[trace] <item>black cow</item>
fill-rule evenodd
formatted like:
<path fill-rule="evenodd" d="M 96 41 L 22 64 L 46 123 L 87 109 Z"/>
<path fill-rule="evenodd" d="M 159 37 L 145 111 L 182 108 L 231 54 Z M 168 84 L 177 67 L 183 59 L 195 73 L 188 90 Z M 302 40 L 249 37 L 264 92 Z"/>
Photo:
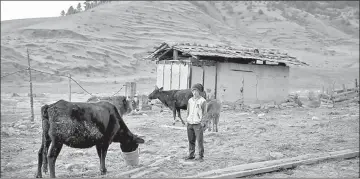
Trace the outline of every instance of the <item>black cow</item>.
<path fill-rule="evenodd" d="M 188 101 L 193 95 L 191 91 L 191 89 L 177 90 L 166 90 L 168 91 L 163 90 L 163 86 L 159 89 L 156 85 L 155 90 L 147 97 L 150 101 L 154 99 L 159 99 L 164 105 L 172 110 L 174 119 L 173 125 L 175 125 L 176 117 L 176 112 L 178 113 L 178 117 L 179 117 L 183 125 L 186 125 L 181 117 L 180 109 L 187 110 L 187 107 Z M 201 91 L 200 95 L 206 99 L 206 93 Z"/>
<path fill-rule="evenodd" d="M 118 109 L 118 113 L 119 111 L 121 117 L 123 117 L 123 115 L 129 114 L 134 108 L 134 100 L 127 99 L 127 97 L 125 96 L 119 96 L 105 97 L 101 97 L 93 96 L 88 99 L 87 102 L 92 102 L 107 101 L 114 105 Z"/>
<path fill-rule="evenodd" d="M 52 104 L 42 106 L 41 110 L 42 116 L 42 126 L 43 130 L 41 147 L 38 153 L 38 168 L 36 176 L 38 178 L 42 178 L 41 167 L 44 158 L 44 164 L 43 168 L 44 172 L 47 172 L 47 160 L 49 161 L 50 177 L 55 179 L 55 162 L 62 148 L 63 144 L 73 148 L 88 148 L 96 146 L 98 156 L 100 160 L 100 170 L 102 175 L 106 174 L 105 159 L 109 145 L 113 142 L 119 142 L 121 150 L 124 152 L 130 152 L 134 151 L 138 148 L 138 144 L 144 143 L 144 140 L 131 132 L 123 120 L 115 106 L 108 102 L 103 101 L 95 103 L 71 102 L 60 100 Z M 49 155 L 46 154 L 49 149 Z"/>

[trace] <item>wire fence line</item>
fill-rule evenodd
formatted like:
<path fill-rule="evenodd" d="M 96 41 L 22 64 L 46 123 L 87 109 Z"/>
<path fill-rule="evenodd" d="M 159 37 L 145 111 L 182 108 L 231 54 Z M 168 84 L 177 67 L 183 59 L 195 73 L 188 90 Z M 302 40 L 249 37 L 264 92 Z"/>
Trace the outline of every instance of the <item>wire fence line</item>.
<path fill-rule="evenodd" d="M 3 78 L 14 74 L 18 73 L 22 71 L 28 70 L 30 68 L 25 68 L 27 69 L 24 69 L 14 72 L 1 76 L 1 78 Z"/>
<path fill-rule="evenodd" d="M 75 79 L 70 76 L 63 75 L 57 74 L 46 72 L 32 68 L 30 68 L 30 70 L 45 74 L 47 74 L 55 76 L 64 77 L 70 79 L 76 83 L 82 90 L 91 96 L 94 97 L 94 95 L 86 90 L 85 88 L 78 83 Z M 21 71 L 29 70 L 29 68 L 24 69 L 20 70 L 1 76 L 1 78 L 2 78 L 18 73 L 23 72 Z M 125 86 L 127 85 L 122 85 L 122 86 L 117 92 L 112 95 L 113 96 L 114 96 L 121 91 L 124 86 Z"/>

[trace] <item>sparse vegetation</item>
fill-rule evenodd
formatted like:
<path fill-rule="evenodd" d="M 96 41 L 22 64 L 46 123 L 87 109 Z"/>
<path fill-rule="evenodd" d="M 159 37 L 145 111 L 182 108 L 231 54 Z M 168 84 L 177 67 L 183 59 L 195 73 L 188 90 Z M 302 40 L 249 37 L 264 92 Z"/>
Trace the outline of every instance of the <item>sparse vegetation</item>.
<path fill-rule="evenodd" d="M 353 15 L 355 19 L 359 19 L 359 9 L 357 9 L 353 14 Z"/>
<path fill-rule="evenodd" d="M 251 11 L 252 9 L 252 4 L 251 4 L 247 6 L 247 10 Z"/>
<path fill-rule="evenodd" d="M 259 15 L 263 15 L 265 13 L 261 10 L 263 9 L 259 9 L 258 13 Z"/>

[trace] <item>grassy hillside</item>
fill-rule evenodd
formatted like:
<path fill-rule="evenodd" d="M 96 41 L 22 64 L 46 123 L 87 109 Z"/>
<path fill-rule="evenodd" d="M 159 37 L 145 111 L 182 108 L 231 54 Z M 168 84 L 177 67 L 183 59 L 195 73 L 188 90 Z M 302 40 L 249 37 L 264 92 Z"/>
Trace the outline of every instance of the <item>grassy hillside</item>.
<path fill-rule="evenodd" d="M 201 1 L 197 2 L 175 1 L 145 1 L 127 2 L 123 1 L 105 4 L 81 13 L 62 17 L 1 21 L 1 70 L 3 74 L 26 68 L 26 49 L 29 49 L 33 67 L 48 72 L 60 74 L 70 73 L 78 79 L 91 80 L 110 78 L 117 79 L 127 77 L 139 78 L 148 77 L 155 77 L 155 65 L 139 60 L 149 51 L 153 50 L 153 46 L 165 41 L 186 41 L 202 43 L 221 43 L 229 45 L 245 45 L 259 47 L 279 48 L 285 50 L 311 65 L 311 67 L 302 68 L 294 67 L 291 71 L 291 85 L 301 87 L 317 85 L 322 81 L 345 80 L 338 75 L 349 76 L 352 82 L 359 72 L 358 66 L 359 62 L 359 25 L 358 6 L 349 6 L 350 4 L 335 6 L 331 3 L 301 4 L 281 2 L 251 2 L 237 1 L 211 2 Z M 14 81 L 27 81 L 28 77 L 26 72 L 4 78 L 1 82 Z M 34 73 L 35 80 L 39 82 L 60 81 L 60 78 Z"/>

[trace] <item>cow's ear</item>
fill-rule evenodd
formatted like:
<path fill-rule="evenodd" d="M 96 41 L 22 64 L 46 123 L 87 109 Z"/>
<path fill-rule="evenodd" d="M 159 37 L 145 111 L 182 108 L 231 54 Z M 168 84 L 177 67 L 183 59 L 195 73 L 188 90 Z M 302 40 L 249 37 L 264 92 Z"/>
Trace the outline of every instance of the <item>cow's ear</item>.
<path fill-rule="evenodd" d="M 159 89 L 157 85 L 155 85 L 155 90 L 158 90 Z"/>
<path fill-rule="evenodd" d="M 161 91 L 163 90 L 163 87 L 162 87 L 158 90 Z"/>
<path fill-rule="evenodd" d="M 136 143 L 138 144 L 142 144 L 146 141 L 145 140 L 137 136 L 134 137 L 136 138 L 134 138 Z"/>

